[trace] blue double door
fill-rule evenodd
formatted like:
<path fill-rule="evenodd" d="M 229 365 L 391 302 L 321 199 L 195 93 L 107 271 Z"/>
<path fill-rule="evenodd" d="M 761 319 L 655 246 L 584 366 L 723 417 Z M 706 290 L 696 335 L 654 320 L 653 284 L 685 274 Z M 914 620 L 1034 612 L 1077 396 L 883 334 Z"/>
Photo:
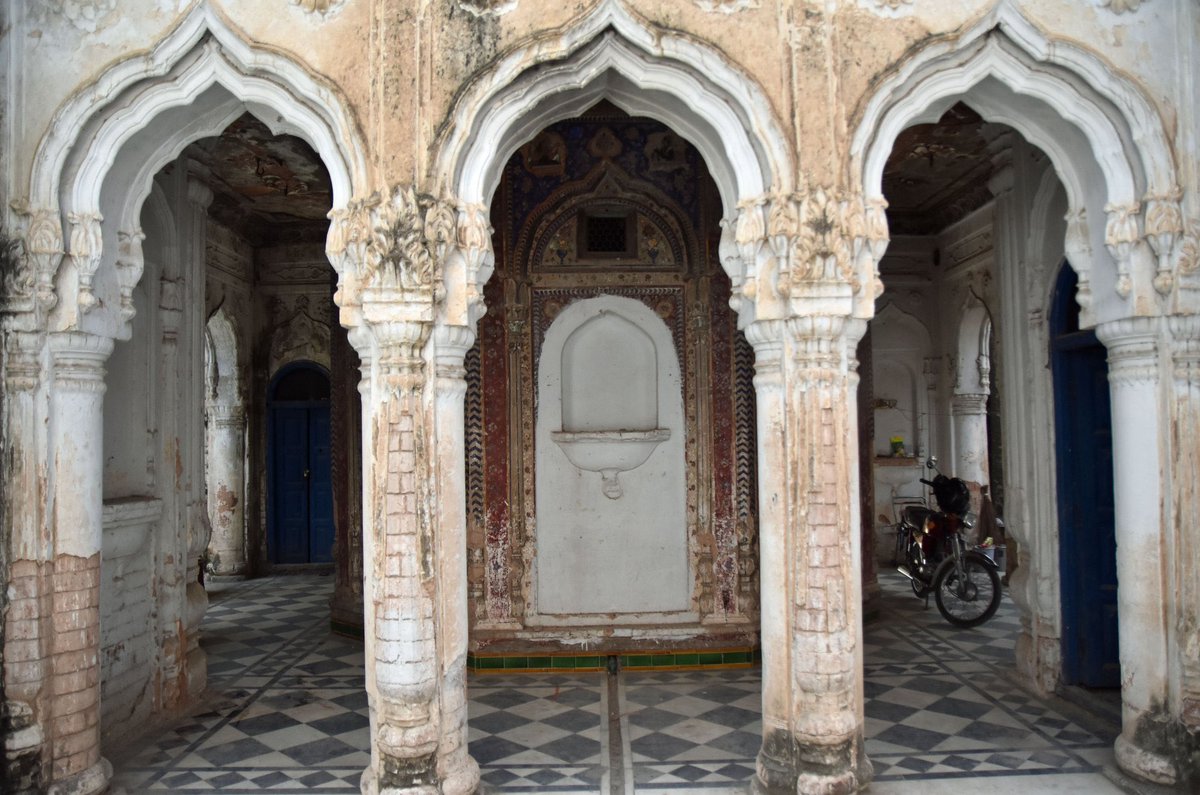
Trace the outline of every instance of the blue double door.
<path fill-rule="evenodd" d="M 270 475 L 271 487 L 271 559 L 273 563 L 286 564 L 332 562 L 334 531 L 331 480 L 330 417 L 328 405 L 284 404 L 271 406 Z"/>
<path fill-rule="evenodd" d="M 1055 395 L 1062 618 L 1062 682 L 1086 687 L 1113 688 L 1120 686 L 1115 520 L 1113 482 L 1112 427 L 1106 350 L 1092 331 L 1079 331 L 1075 273 L 1065 265 L 1056 290 L 1052 324 L 1053 335 L 1051 356 Z"/>

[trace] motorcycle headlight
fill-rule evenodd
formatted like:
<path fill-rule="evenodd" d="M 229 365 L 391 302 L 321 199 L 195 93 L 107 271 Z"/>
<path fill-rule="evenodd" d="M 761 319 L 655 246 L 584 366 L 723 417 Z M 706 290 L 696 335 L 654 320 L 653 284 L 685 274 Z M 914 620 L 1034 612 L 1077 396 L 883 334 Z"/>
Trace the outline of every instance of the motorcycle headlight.
<path fill-rule="evenodd" d="M 963 521 L 964 526 L 970 528 L 974 526 L 977 520 L 977 516 L 974 512 L 968 511 L 963 517 L 962 521 Z"/>

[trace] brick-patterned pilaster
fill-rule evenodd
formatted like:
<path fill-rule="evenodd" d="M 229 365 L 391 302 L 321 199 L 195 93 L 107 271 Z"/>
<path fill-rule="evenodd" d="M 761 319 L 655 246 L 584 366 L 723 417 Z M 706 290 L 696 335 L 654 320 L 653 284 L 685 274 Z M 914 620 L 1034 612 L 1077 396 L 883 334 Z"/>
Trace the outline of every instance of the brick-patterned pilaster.
<path fill-rule="evenodd" d="M 75 332 L 48 335 L 53 374 L 49 406 L 49 449 L 53 467 L 50 482 L 54 556 L 51 607 L 53 635 L 50 658 L 50 719 L 47 726 L 51 753 L 51 783 L 47 792 L 77 795 L 104 791 L 112 770 L 100 754 L 100 553 L 102 541 L 102 406 L 104 390 L 104 364 L 114 345 L 111 339 Z"/>
<path fill-rule="evenodd" d="M 437 751 L 441 732 L 438 694 L 439 682 L 436 616 L 437 584 L 431 522 L 429 446 L 425 397 L 428 376 L 422 354 L 433 324 L 422 320 L 382 322 L 355 336 L 356 344 L 368 342 L 371 350 L 363 355 L 364 370 L 371 374 L 372 385 L 364 391 L 365 453 L 364 530 L 367 684 L 371 707 L 372 765 L 364 776 L 364 792 L 437 793 Z"/>
<path fill-rule="evenodd" d="M 0 533 L 9 565 L 5 594 L 0 596 L 0 609 L 7 596 L 7 607 L 3 625 L 3 702 L 0 714 L 0 733 L 4 738 L 3 769 L 0 773 L 0 790 L 13 793 L 38 792 L 49 779 L 49 749 L 46 743 L 50 688 L 44 686 L 49 675 L 51 594 L 53 585 L 48 550 L 48 537 L 42 511 L 44 500 L 38 462 L 45 427 L 39 395 L 43 386 L 41 357 L 44 335 L 6 330 L 3 353 L 3 465 L 0 469 Z"/>
<path fill-rule="evenodd" d="M 746 330 L 756 350 L 759 430 L 760 533 L 762 554 L 764 743 L 759 757 L 755 788 L 759 793 L 849 793 L 865 786 L 872 772 L 863 747 L 863 709 L 861 669 L 861 587 L 857 466 L 857 424 L 854 350 L 866 324 L 846 317 L 813 315 L 774 321 L 758 321 Z"/>

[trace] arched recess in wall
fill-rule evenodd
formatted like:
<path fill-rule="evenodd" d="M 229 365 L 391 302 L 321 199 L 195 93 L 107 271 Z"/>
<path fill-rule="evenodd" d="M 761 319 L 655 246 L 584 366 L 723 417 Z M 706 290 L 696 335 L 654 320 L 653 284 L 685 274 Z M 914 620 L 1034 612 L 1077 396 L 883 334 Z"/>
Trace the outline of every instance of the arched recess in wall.
<path fill-rule="evenodd" d="M 559 33 L 519 46 L 472 82 L 456 103 L 434 162 L 436 185 L 466 207 L 489 207 L 503 167 L 514 152 L 549 124 L 576 116 L 604 98 L 631 115 L 658 119 L 697 147 L 718 187 L 725 215 L 723 243 L 733 235 L 733 222 L 739 205 L 761 201 L 765 193 L 789 193 L 793 188 L 796 162 L 764 91 L 715 49 L 677 33 L 651 27 L 615 0 L 605 0 L 587 17 Z M 737 260 L 721 257 L 727 272 L 738 268 Z M 741 272 L 728 273 L 736 286 L 741 283 Z"/>
<path fill-rule="evenodd" d="M 1068 228 L 1065 244 L 1079 279 L 1079 295 L 1085 326 L 1127 314 L 1138 296 L 1153 298 L 1170 290 L 1174 232 L 1159 240 L 1150 228 L 1142 240 L 1138 216 L 1145 205 L 1147 226 L 1162 213 L 1178 218 L 1177 173 L 1158 113 L 1141 91 L 1095 55 L 1063 41 L 1051 41 L 1010 6 L 1004 3 L 959 36 L 930 43 L 896 67 L 861 105 L 851 144 L 850 181 L 862 187 L 868 202 L 882 200 L 882 171 L 897 135 L 910 125 L 935 121 L 955 102 L 965 102 L 986 120 L 1010 125 L 1049 156 L 1068 196 Z"/>
<path fill-rule="evenodd" d="M 121 338 L 129 334 L 128 292 L 141 276 L 142 260 L 139 214 L 154 175 L 190 142 L 218 134 L 247 110 L 277 134 L 290 134 L 302 138 L 317 152 L 331 176 L 334 211 L 346 207 L 355 196 L 366 194 L 366 157 L 355 122 L 340 94 L 297 62 L 279 53 L 256 48 L 206 5 L 200 5 L 151 50 L 109 68 L 98 81 L 79 92 L 57 112 L 35 156 L 29 196 L 33 213 L 43 213 L 62 223 L 66 255 L 55 286 L 59 296 L 51 327 L 79 329 Z"/>

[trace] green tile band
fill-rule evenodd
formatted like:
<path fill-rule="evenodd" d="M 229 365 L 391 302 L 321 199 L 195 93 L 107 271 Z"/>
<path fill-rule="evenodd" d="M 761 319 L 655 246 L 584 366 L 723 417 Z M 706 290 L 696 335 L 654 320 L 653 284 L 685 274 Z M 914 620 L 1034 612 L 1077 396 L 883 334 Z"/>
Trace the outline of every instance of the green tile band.
<path fill-rule="evenodd" d="M 715 651 L 645 652 L 616 654 L 623 670 L 643 670 L 715 668 L 745 668 L 761 662 L 761 649 L 747 647 Z M 606 670 L 609 655 L 483 655 L 469 653 L 467 659 L 468 670 L 478 673 L 564 672 L 568 671 L 595 672 Z"/>

